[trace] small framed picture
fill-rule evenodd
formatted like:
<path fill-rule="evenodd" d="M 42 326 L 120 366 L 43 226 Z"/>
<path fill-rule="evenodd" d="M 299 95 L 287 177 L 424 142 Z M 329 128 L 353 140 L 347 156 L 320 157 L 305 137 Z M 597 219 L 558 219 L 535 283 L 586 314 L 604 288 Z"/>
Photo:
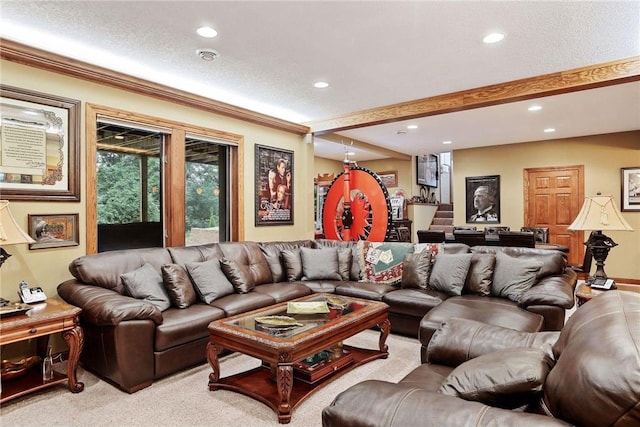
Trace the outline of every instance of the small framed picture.
<path fill-rule="evenodd" d="M 398 185 L 397 171 L 384 171 L 382 172 L 378 172 L 377 174 L 383 183 L 387 188 L 393 187 L 397 187 Z"/>
<path fill-rule="evenodd" d="M 467 223 L 500 223 L 500 179 L 499 175 L 489 176 L 466 177 L 466 209 Z"/>
<path fill-rule="evenodd" d="M 621 211 L 640 211 L 640 167 L 621 168 Z"/>
<path fill-rule="evenodd" d="M 79 214 L 46 214 L 34 215 L 28 214 L 28 234 L 37 242 L 29 244 L 29 249 L 40 249 L 73 246 L 79 245 L 79 237 L 78 226 Z"/>

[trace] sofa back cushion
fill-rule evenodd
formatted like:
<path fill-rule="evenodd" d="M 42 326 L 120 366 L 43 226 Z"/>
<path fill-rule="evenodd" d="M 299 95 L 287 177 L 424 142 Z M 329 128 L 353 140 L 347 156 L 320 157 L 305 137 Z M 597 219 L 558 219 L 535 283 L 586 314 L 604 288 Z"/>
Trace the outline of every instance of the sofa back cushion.
<path fill-rule="evenodd" d="M 218 243 L 223 254 L 226 259 L 235 261 L 240 266 L 246 267 L 251 277 L 251 281 L 257 286 L 268 283 L 273 283 L 273 277 L 267 261 L 257 242 L 246 241 L 242 242 L 232 242 Z"/>
<path fill-rule="evenodd" d="M 162 275 L 165 287 L 173 305 L 178 308 L 182 309 L 187 308 L 196 302 L 198 296 L 185 267 L 185 266 L 173 263 L 171 264 L 166 264 L 162 266 Z"/>
<path fill-rule="evenodd" d="M 542 266 L 536 275 L 536 281 L 548 276 L 562 274 L 565 270 L 567 266 L 567 261 L 566 254 L 557 250 L 551 250 L 530 248 L 516 247 L 484 246 L 475 246 L 469 249 L 474 253 L 493 253 L 502 252 L 512 257 L 517 258 L 534 259 L 541 262 Z"/>
<path fill-rule="evenodd" d="M 150 302 L 156 306 L 161 311 L 168 309 L 171 305 L 170 299 L 163 282 L 163 278 L 160 272 L 149 263 L 145 263 L 144 265 L 130 272 L 125 273 L 121 275 L 122 282 L 127 294 L 132 297 L 138 299 L 142 299 Z"/>
<path fill-rule="evenodd" d="M 338 247 L 331 247 L 315 249 L 302 247 L 300 251 L 303 273 L 302 280 L 342 280 L 339 265 L 340 265 L 338 251 Z"/>
<path fill-rule="evenodd" d="M 584 304 L 569 318 L 553 348 L 557 361 L 547 378 L 544 388 L 543 407 L 555 417 L 560 418 L 573 424 L 587 427 L 606 426 L 640 426 L 640 293 L 615 291 L 608 291 Z"/>
<path fill-rule="evenodd" d="M 312 247 L 312 242 L 309 240 L 300 240 L 296 241 L 287 242 L 283 241 L 263 242 L 259 243 L 259 246 L 263 253 L 266 259 L 272 274 L 273 282 L 276 283 L 286 281 L 288 280 L 283 260 L 281 255 L 283 250 L 294 249 L 301 247 Z"/>
<path fill-rule="evenodd" d="M 143 249 L 133 249 L 105 252 L 78 257 L 70 263 L 69 268 L 70 273 L 79 281 L 112 290 L 121 294 L 126 294 L 121 278 L 122 274 L 131 272 L 141 267 L 147 263 L 154 267 L 156 271 L 161 272 L 161 266 L 172 262 L 170 255 L 166 248 L 147 248 Z"/>
<path fill-rule="evenodd" d="M 218 243 L 212 243 L 210 244 L 181 247 L 170 247 L 168 250 L 174 263 L 182 265 L 186 264 L 188 262 L 203 262 L 215 258 L 221 259 L 223 255 L 219 247 Z"/>
<path fill-rule="evenodd" d="M 473 254 L 468 253 L 460 254 L 454 254 L 438 253 L 435 257 L 434 263 L 429 278 L 429 288 L 443 292 L 450 296 L 457 296 L 461 295 L 467 276 Z"/>

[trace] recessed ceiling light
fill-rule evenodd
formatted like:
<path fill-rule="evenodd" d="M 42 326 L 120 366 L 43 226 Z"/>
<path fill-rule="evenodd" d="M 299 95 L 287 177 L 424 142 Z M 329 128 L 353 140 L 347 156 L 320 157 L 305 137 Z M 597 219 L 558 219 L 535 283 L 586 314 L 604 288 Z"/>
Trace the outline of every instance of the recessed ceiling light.
<path fill-rule="evenodd" d="M 205 26 L 201 27 L 196 30 L 197 34 L 201 36 L 202 37 L 209 38 L 213 38 L 217 36 L 217 31 L 212 28 L 208 26 Z"/>
<path fill-rule="evenodd" d="M 452 141 L 448 140 L 444 141 L 442 141 L 442 144 L 447 145 L 452 144 Z"/>
<path fill-rule="evenodd" d="M 122 135 L 115 135 L 114 138 L 118 140 L 123 140 L 124 138 L 124 136 Z"/>
<path fill-rule="evenodd" d="M 318 81 L 313 84 L 314 87 L 322 89 L 323 88 L 327 88 L 329 85 L 329 83 L 322 81 Z"/>
<path fill-rule="evenodd" d="M 550 133 L 555 132 L 556 129 L 554 128 L 548 128 L 544 129 L 544 132 L 546 133 Z"/>
<path fill-rule="evenodd" d="M 350 151 L 346 153 L 348 154 L 346 155 L 350 156 L 354 156 L 356 153 L 352 151 Z"/>
<path fill-rule="evenodd" d="M 538 105 L 533 105 L 529 107 L 528 106 L 528 111 L 532 111 L 530 112 L 536 111 L 540 111 L 542 108 L 542 106 Z"/>
<path fill-rule="evenodd" d="M 419 127 L 416 125 L 409 125 L 408 124 L 407 129 L 416 129 Z"/>
<path fill-rule="evenodd" d="M 487 35 L 483 38 L 483 42 L 487 44 L 495 43 L 500 41 L 504 39 L 504 34 L 498 32 L 494 32 Z"/>
<path fill-rule="evenodd" d="M 399 131 L 398 129 L 396 133 L 399 135 L 403 135 L 407 133 L 407 131 L 403 129 L 400 129 Z"/>

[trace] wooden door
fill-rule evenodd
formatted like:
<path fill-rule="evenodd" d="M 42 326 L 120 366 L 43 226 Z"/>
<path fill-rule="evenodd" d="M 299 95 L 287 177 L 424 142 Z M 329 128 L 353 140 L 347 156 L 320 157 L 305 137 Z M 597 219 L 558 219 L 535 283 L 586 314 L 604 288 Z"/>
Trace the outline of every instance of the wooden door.
<path fill-rule="evenodd" d="M 568 260 L 570 265 L 581 265 L 584 255 L 584 233 L 580 231 L 571 231 L 567 229 L 579 212 L 584 199 L 584 187 L 583 166 L 574 166 L 524 169 L 524 193 L 525 200 L 524 223 L 527 227 L 549 227 L 549 242 L 569 246 Z"/>

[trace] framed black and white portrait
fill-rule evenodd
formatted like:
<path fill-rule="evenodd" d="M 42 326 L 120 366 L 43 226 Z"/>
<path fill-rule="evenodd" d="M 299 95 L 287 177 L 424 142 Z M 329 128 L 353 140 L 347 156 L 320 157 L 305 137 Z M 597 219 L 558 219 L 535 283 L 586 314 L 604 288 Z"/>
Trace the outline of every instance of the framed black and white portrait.
<path fill-rule="evenodd" d="M 467 223 L 500 223 L 500 175 L 487 176 L 465 177 L 466 201 L 466 213 Z"/>

